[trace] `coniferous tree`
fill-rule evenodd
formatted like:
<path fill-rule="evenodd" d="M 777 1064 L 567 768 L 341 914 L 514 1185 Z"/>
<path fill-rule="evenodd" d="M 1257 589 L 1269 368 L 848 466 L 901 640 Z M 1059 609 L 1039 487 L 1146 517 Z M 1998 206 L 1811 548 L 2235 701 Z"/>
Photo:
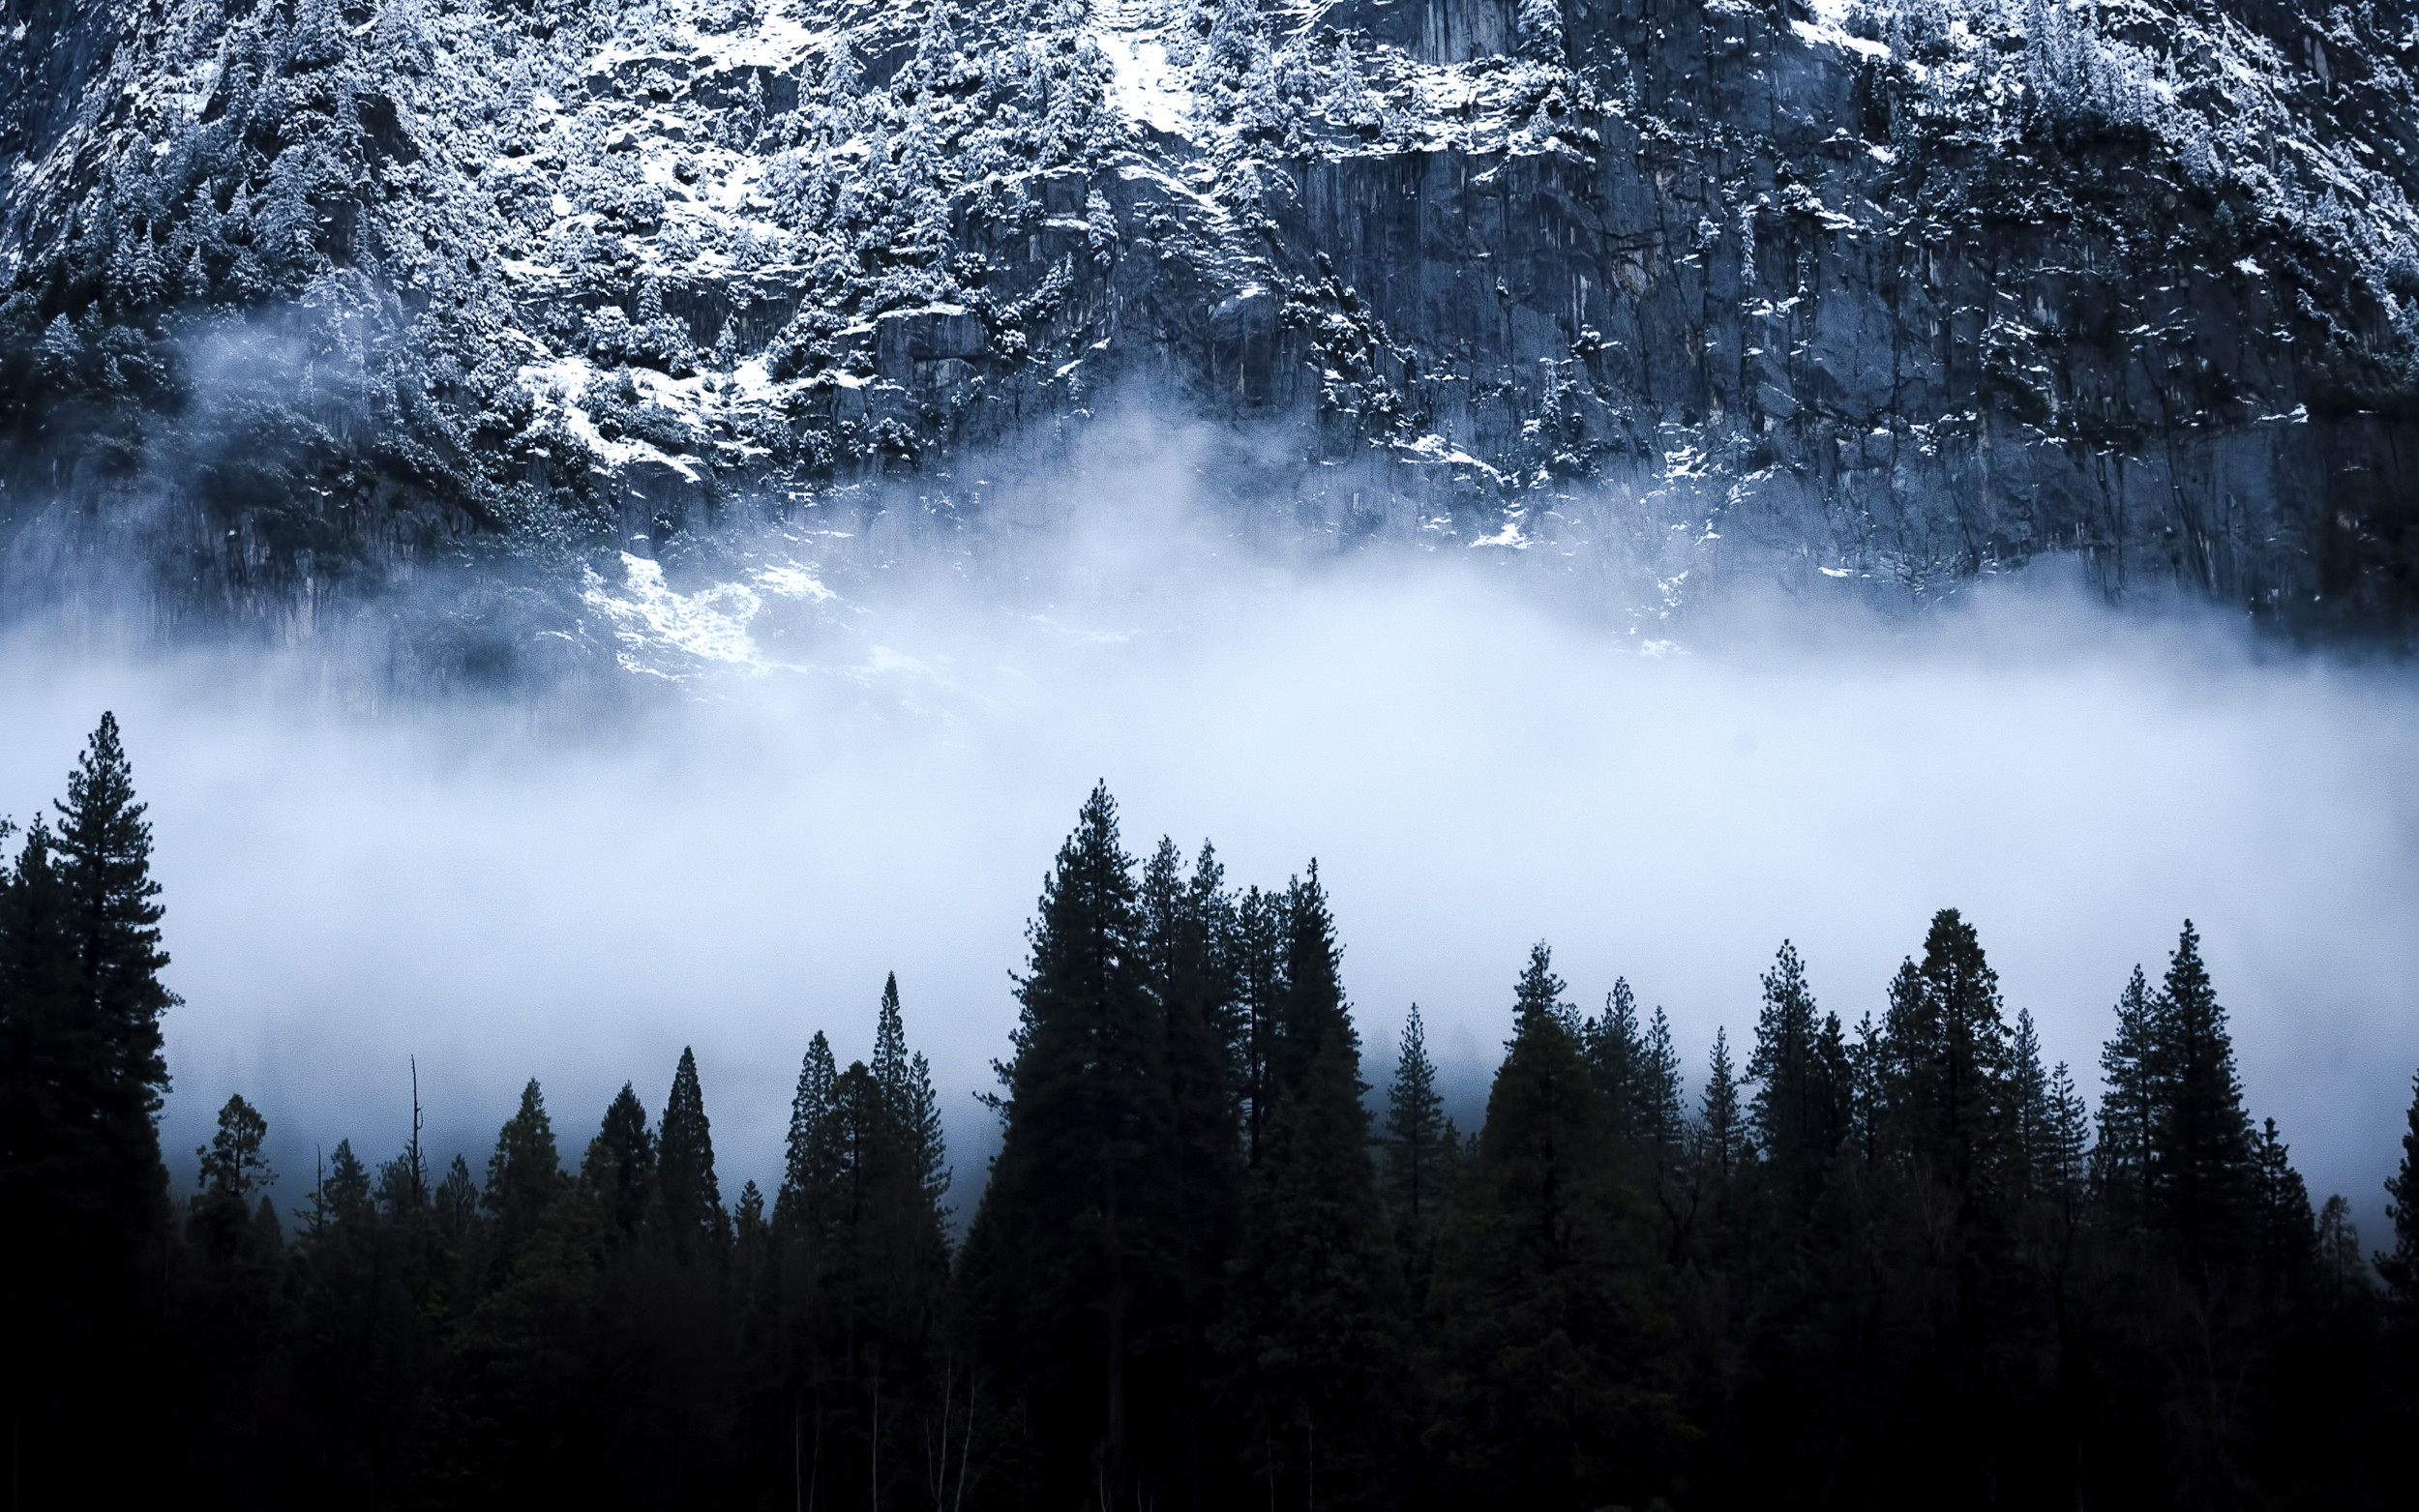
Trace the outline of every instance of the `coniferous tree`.
<path fill-rule="evenodd" d="M 2197 932 L 2187 919 L 2154 1007 L 2151 1079 L 2158 1097 L 2151 1131 L 2150 1193 L 2153 1216 L 2163 1237 L 2189 1270 L 2239 1257 L 2255 1197 L 2255 1177 L 2252 1129 L 2242 1106 L 2225 1016 L 2199 956 Z"/>
<path fill-rule="evenodd" d="M 277 1179 L 262 1153 L 268 1126 L 257 1111 L 237 1094 L 222 1108 L 211 1143 L 199 1149 L 200 1188 L 186 1209 L 184 1251 L 176 1279 L 174 1309 L 191 1397 L 182 1405 L 194 1425 L 188 1461 L 194 1474 L 247 1497 L 258 1497 L 266 1468 L 259 1460 L 272 1450 L 284 1324 L 283 1233 L 265 1190 Z"/>
<path fill-rule="evenodd" d="M 1885 1032 L 1884 1090 L 1894 1129 L 1925 1180 L 1940 1184 L 1952 1195 L 1970 1223 L 2008 1174 L 2011 1112 L 2010 1050 L 1996 981 L 1971 926 L 1954 909 L 1942 909 L 1930 923 L 1921 965 L 1909 959 L 1892 984 Z"/>
<path fill-rule="evenodd" d="M 2110 1223 L 2122 1233 L 2135 1232 L 2150 1217 L 2153 1140 L 2162 1095 L 2157 1082 L 2155 1003 L 2141 967 L 2136 964 L 2115 1006 L 2116 1028 L 2102 1051 L 2101 1067 L 2105 1088 L 2099 1109 L 2099 1136 L 2092 1154 L 2094 1179 Z"/>
<path fill-rule="evenodd" d="M 495 1224 L 494 1253 L 497 1264 L 508 1269 L 518 1260 L 568 1189 L 539 1082 L 533 1077 L 524 1086 L 516 1113 L 500 1128 L 496 1146 L 490 1158 L 481 1202 Z"/>
<path fill-rule="evenodd" d="M 1727 1184 L 1748 1157 L 1751 1147 L 1742 1118 L 1737 1081 L 1724 1028 L 1718 1027 L 1709 1058 L 1708 1080 L 1702 1093 L 1698 1124 L 1700 1163 L 1707 1177 L 1717 1186 Z"/>
<path fill-rule="evenodd" d="M 1237 905 L 1234 942 L 1236 986 L 1240 1013 L 1238 1058 L 1244 1108 L 1246 1163 L 1255 1168 L 1259 1162 L 1264 1129 L 1270 1105 L 1269 1057 L 1279 1027 L 1279 996 L 1283 983 L 1284 896 L 1252 886 L 1245 891 Z"/>
<path fill-rule="evenodd" d="M 1762 979 L 1763 1000 L 1747 1075 L 1757 1085 L 1751 1102 L 1753 1129 L 1769 1193 L 1783 1208 L 1777 1216 L 1795 1243 L 1819 1198 L 1831 1161 L 1846 1132 L 1846 1066 L 1837 1020 L 1820 1021 L 1801 957 L 1786 940 Z"/>
<path fill-rule="evenodd" d="M 1634 994 L 1625 978 L 1617 978 L 1601 1015 L 1583 1025 L 1582 1047 L 1607 1114 L 1608 1124 L 1616 1140 L 1625 1143 L 1637 1140 L 1646 1114 L 1640 1104 L 1645 1085 L 1647 1046 L 1638 1022 Z"/>
<path fill-rule="evenodd" d="M 1188 1504 L 1199 1506 L 1211 1484 L 1212 1435 L 1209 1422 L 1213 1326 L 1223 1311 L 1228 1272 L 1240 1238 L 1243 1216 L 1244 1151 L 1239 1138 L 1244 1096 L 1237 1082 L 1244 1035 L 1236 955 L 1239 922 L 1213 847 L 1205 841 L 1188 873 L 1173 841 L 1163 838 L 1144 871 L 1139 891 L 1150 989 L 1159 1005 L 1176 1164 L 1167 1174 L 1175 1182 L 1175 1388 L 1182 1438 L 1182 1490 Z"/>
<path fill-rule="evenodd" d="M 693 1052 L 684 1046 L 665 1107 L 658 1138 L 654 1202 L 673 1256 L 682 1264 L 720 1263 L 728 1259 L 732 1234 L 729 1215 L 720 1200 L 710 1131 Z"/>
<path fill-rule="evenodd" d="M 1044 886 L 1030 939 L 1011 1061 L 1001 1067 L 1003 1141 L 968 1236 L 962 1266 L 967 1306 L 984 1364 L 1006 1399 L 1018 1463 L 1001 1466 L 1002 1491 L 1063 1505 L 1088 1496 L 1124 1504 L 1161 1495 L 1150 1482 L 1160 1458 L 1142 1450 L 1169 1427 L 1135 1391 L 1136 1360 L 1152 1337 L 1150 1310 L 1170 1296 L 1168 1186 L 1155 1178 L 1174 1164 L 1174 1116 L 1164 1066 L 1163 1020 L 1150 992 L 1144 926 L 1130 859 L 1120 844 L 1115 805 L 1104 785 L 1092 790 Z"/>
<path fill-rule="evenodd" d="M 1424 1293 L 1435 1229 L 1442 1216 L 1448 1125 L 1435 1085 L 1436 1070 L 1424 1048 L 1424 1028 L 1417 1002 L 1412 1005 L 1400 1034 L 1395 1071 L 1389 1088 L 1384 1139 L 1388 1199 L 1395 1217 L 1398 1249 L 1405 1259 L 1414 1303 Z"/>
<path fill-rule="evenodd" d="M 2028 1194 L 2039 1185 L 2049 1155 L 2050 1131 L 2053 1115 L 2048 1074 L 2043 1065 L 2038 1031 L 2028 1008 L 2019 1009 L 2009 1051 L 2011 1135 L 2017 1185 Z"/>
<path fill-rule="evenodd" d="M 838 1159 L 829 1146 L 827 1116 L 839 1072 L 824 1032 L 815 1032 L 801 1065 L 785 1143 L 784 1178 L 776 1197 L 773 1225 L 786 1240 L 820 1246 L 825 1239 L 819 1227 L 831 1208 Z"/>
<path fill-rule="evenodd" d="M 617 1243 L 632 1243 L 639 1237 L 655 1192 L 655 1143 L 645 1112 L 631 1083 L 626 1081 L 606 1111 L 599 1133 L 588 1147 L 581 1173 L 590 1200 L 596 1204 L 609 1235 Z"/>
<path fill-rule="evenodd" d="M 1650 1195 L 1657 1210 L 1666 1257 L 1676 1257 L 1686 1232 L 1682 1174 L 1690 1129 L 1683 1105 L 1683 1077 L 1667 1015 L 1659 1005 L 1655 1010 L 1647 1032 L 1636 1099 L 1637 1131 L 1629 1153 L 1637 1183 Z"/>
<path fill-rule="evenodd" d="M 2052 1201 L 2063 1221 L 2072 1225 L 2084 1197 L 2090 1142 L 2089 1110 L 2076 1087 L 2069 1064 L 2060 1060 L 2050 1075 L 2048 1088 L 2048 1120 L 2046 1127 L 2043 1158 L 2035 1177 L 2041 1189 Z"/>
<path fill-rule="evenodd" d="M 1589 1068 L 1556 1000 L 1561 986 L 1540 944 L 1517 985 L 1515 1032 L 1490 1092 L 1486 1120 L 1440 1238 L 1428 1307 L 1442 1333 L 1441 1413 L 1430 1435 L 1450 1488 L 1476 1503 L 1532 1506 L 1641 1505 L 1662 1489 L 1676 1447 L 1677 1341 L 1665 1272 L 1636 1199 L 1619 1176 L 1612 1136 Z"/>
<path fill-rule="evenodd" d="M 2255 1216 L 2254 1259 L 2273 1288 L 2288 1292 L 2297 1291 L 2307 1285 L 2316 1260 L 2314 1214 L 2304 1180 L 2290 1164 L 2288 1148 L 2281 1138 L 2274 1118 L 2269 1118 L 2255 1138 L 2253 1212 Z"/>
<path fill-rule="evenodd" d="M 1287 934 L 1279 1035 L 1269 1054 L 1271 1103 L 1260 1162 L 1247 1188 L 1243 1240 L 1233 1272 L 1227 1335 L 1246 1413 L 1246 1456 L 1269 1497 L 1281 1504 L 1372 1505 L 1380 1501 L 1399 1465 L 1391 1452 L 1403 1346 L 1403 1277 L 1377 1188 L 1355 1031 L 1343 994 L 1339 949 L 1315 862 L 1285 896 Z"/>
<path fill-rule="evenodd" d="M 840 1334 L 839 1310 L 830 1295 L 830 1273 L 847 1262 L 843 1124 L 834 1105 L 840 1076 L 825 1033 L 815 1032 L 802 1061 L 786 1140 L 783 1182 L 777 1192 L 771 1227 L 777 1251 L 774 1314 L 777 1330 L 765 1368 L 771 1381 L 759 1387 L 772 1397 L 768 1410 L 793 1488 L 822 1487 L 825 1479 L 824 1442 L 833 1401 L 850 1398 L 841 1379 L 845 1349 L 834 1343 Z"/>
<path fill-rule="evenodd" d="M 71 774 L 53 824 L 39 819 L 29 827 L 15 865 L 0 885 L 0 1198 L 19 1232 L 44 1236 L 40 1245 L 11 1244 L 1 1275 L 13 1295 L 44 1299 L 23 1319 L 15 1347 L 30 1367 L 14 1372 L 6 1389 L 20 1487 L 46 1497 L 55 1476 L 75 1476 L 78 1458 L 105 1451 L 91 1435 L 136 1401 L 151 1374 L 138 1362 L 157 1338 L 169 1214 L 155 1120 L 167 1083 L 160 1018 L 177 1000 L 160 978 L 169 960 L 161 945 L 159 889 L 149 873 L 151 835 L 113 715 L 105 714 Z"/>
<path fill-rule="evenodd" d="M 2413 1098 L 2406 1112 L 2406 1124 L 2401 1140 L 2402 1156 L 2395 1172 L 2384 1184 L 2389 1200 L 2387 1214 L 2395 1231 L 2393 1248 L 2377 1253 L 2374 1264 L 2408 1323 L 2419 1324 L 2419 1073 L 2413 1073 Z"/>
<path fill-rule="evenodd" d="M 159 1020 L 178 1000 L 160 978 L 169 959 L 161 945 L 159 885 L 149 875 L 151 835 L 144 805 L 134 800 L 131 770 L 113 715 L 105 713 L 69 781 L 67 798 L 56 804 L 56 873 L 67 907 L 75 966 L 75 1015 L 90 1057 L 81 1098 L 90 1109 L 80 1121 L 92 1145 L 92 1175 L 119 1229 L 121 1255 L 145 1251 L 155 1235 L 164 1173 L 160 1163 L 155 1118 L 168 1082 Z"/>
<path fill-rule="evenodd" d="M 442 1475 L 459 1500 L 472 1485 L 499 1498 L 536 1497 L 576 1472 L 612 1481 L 660 1467 L 643 1450 L 662 1441 L 655 1408 L 690 1382 L 663 1380 L 643 1353 L 641 1379 L 613 1382 L 615 1390 L 600 1403 L 599 1340 L 595 1333 L 603 1233 L 593 1205 L 578 1199 L 578 1184 L 562 1166 L 556 1139 L 539 1083 L 530 1080 L 490 1156 L 481 1201 L 487 1214 L 481 1285 L 453 1343 L 441 1409 L 454 1429 Z"/>

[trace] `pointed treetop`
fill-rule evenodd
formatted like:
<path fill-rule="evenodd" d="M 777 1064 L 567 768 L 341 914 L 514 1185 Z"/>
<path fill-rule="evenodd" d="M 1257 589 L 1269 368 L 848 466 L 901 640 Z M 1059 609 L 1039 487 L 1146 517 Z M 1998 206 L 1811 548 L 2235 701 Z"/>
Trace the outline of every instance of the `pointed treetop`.
<path fill-rule="evenodd" d="M 1533 944 L 1528 963 L 1515 987 L 1515 1036 L 1528 1032 L 1541 1020 L 1548 1020 L 1568 1029 L 1571 1009 L 1560 999 L 1568 984 L 1552 972 L 1550 948 L 1544 940 Z"/>

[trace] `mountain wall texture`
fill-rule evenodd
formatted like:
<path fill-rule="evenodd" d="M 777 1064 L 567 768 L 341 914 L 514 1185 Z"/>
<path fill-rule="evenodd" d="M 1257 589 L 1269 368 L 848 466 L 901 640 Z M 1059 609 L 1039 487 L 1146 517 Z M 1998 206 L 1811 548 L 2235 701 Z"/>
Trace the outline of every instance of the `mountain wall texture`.
<path fill-rule="evenodd" d="M 10 593 L 23 601 L 127 563 L 168 615 L 310 628 L 420 581 L 454 580 L 468 659 L 508 580 L 573 620 L 634 567 L 709 579 L 751 521 L 809 539 L 910 509 L 927 534 L 975 529 L 990 500 L 970 458 L 1047 460 L 1121 396 L 1210 427 L 1208 485 L 1257 517 L 1326 537 L 1608 562 L 1666 600 L 1745 576 L 1809 592 L 1928 593 L 2049 553 L 2073 554 L 2111 596 L 2198 595 L 2290 627 L 2405 640 L 2419 618 L 2418 11 L 2404 4 L 1707 0 L 1066 0 L 991 7 L 853 0 L 14 0 L 0 41 L 0 466 Z"/>

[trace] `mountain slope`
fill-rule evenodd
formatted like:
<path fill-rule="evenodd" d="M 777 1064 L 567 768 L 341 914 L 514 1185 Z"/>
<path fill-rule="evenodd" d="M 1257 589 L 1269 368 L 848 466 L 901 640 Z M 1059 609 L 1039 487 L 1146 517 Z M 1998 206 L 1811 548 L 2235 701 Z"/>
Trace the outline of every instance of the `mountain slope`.
<path fill-rule="evenodd" d="M 493 616 L 496 581 L 527 583 L 569 624 L 635 560 L 727 574 L 717 521 L 838 519 L 901 507 L 898 478 L 944 528 L 981 516 L 985 492 L 956 460 L 1046 453 L 1109 395 L 1136 392 L 1229 429 L 1220 487 L 1310 530 L 1612 561 L 1650 593 L 1771 574 L 1801 589 L 1932 593 L 2044 552 L 2076 552 L 2112 594 L 2202 594 L 2290 624 L 2404 637 L 2419 600 L 2419 507 L 2406 481 L 2419 290 L 2419 222 L 2410 205 L 2419 25 L 2406 8 L 2149 4 L 1817 5 L 1362 0 L 1287 7 L 1137 0 L 971 10 L 812 0 L 156 4 L 141 10 L 31 0 L 0 54 L 0 363 L 12 581 L 55 588 L 98 562 L 135 563 L 172 612 L 312 627 L 432 574 L 479 585 L 456 618 Z"/>

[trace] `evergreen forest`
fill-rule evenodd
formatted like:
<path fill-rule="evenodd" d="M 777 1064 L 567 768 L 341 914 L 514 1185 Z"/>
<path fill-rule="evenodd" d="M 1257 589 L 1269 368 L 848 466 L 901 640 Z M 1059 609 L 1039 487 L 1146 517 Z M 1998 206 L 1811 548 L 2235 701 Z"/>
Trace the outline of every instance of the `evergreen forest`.
<path fill-rule="evenodd" d="M 376 1147 L 338 1143 L 312 1172 L 270 1171 L 262 1113 L 230 1097 L 188 1188 L 160 1149 L 167 957 L 149 828 L 114 718 L 103 717 L 58 803 L 12 832 L 0 891 L 0 1209 L 6 1212 L 8 1490 L 13 1508 L 168 1497 L 221 1506 L 988 1509 L 1504 1508 L 2408 1506 L 2419 1424 L 2419 1096 L 2408 1113 L 2383 1248 L 2363 1245 L 2341 1196 L 2314 1204 L 2277 1125 L 2247 1109 L 2221 997 L 2188 922 L 2158 967 L 2117 983 L 2093 1109 L 2003 996 L 1974 926 L 1940 910 L 1868 1013 L 1823 1009 L 1791 944 L 1766 969 L 1753 1025 L 1684 1073 L 1669 1019 L 1618 982 L 1598 1008 L 1573 1004 L 1543 942 L 1505 972 L 1516 1018 L 1477 1129 L 1447 1119 L 1416 1007 L 1390 1055 L 1370 1053 L 1354 1026 L 1335 915 L 1315 863 L 1278 888 L 1230 885 L 1213 849 L 1128 851 L 1105 786 L 1085 801 L 1038 898 L 996 1090 L 1001 1143 L 986 1173 L 955 1171 L 895 976 L 878 993 L 872 1059 L 840 1066 L 823 1032 L 805 1040 L 778 1190 L 723 1189 L 697 1061 L 624 1086 L 599 1113 L 553 1107 L 531 1079 L 481 1168 L 424 1152 L 419 1122 Z"/>

